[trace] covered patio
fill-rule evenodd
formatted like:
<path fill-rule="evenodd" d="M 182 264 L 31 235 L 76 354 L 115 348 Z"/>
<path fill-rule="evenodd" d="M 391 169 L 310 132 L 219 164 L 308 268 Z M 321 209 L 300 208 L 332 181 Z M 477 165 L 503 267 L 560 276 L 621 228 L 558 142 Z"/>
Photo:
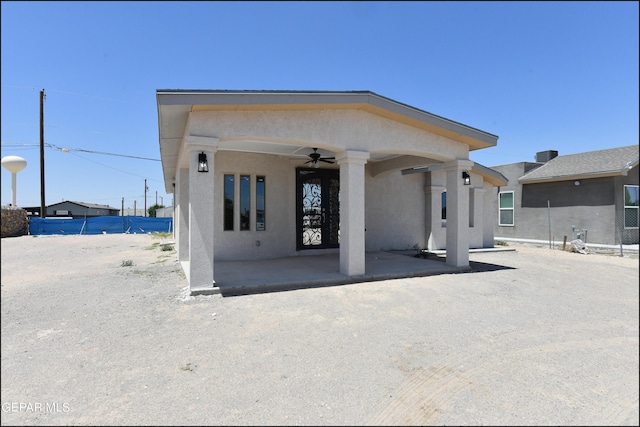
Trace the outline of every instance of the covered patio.
<path fill-rule="evenodd" d="M 217 289 L 211 287 L 191 288 L 191 295 L 201 295 L 220 293 L 224 296 L 232 296 L 259 293 L 285 291 L 330 286 L 414 277 L 471 272 L 477 267 L 472 262 L 469 266 L 461 267 L 448 266 L 445 261 L 446 251 L 430 252 L 427 258 L 414 257 L 415 251 L 382 251 L 366 253 L 366 271 L 364 275 L 356 277 L 350 277 L 340 273 L 339 260 L 339 253 L 306 255 L 270 259 L 238 261 L 215 261 Z M 491 250 L 496 251 L 514 251 L 514 248 L 498 248 L 469 250 L 475 252 Z"/>

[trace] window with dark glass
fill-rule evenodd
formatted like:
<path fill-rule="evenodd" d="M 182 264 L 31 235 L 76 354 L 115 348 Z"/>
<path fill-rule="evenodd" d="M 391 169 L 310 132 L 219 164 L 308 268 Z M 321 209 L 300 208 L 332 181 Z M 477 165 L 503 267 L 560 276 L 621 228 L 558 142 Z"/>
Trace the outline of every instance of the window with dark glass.
<path fill-rule="evenodd" d="M 241 175 L 240 178 L 240 230 L 250 230 L 250 210 L 251 206 L 250 201 L 250 176 L 246 175 Z"/>
<path fill-rule="evenodd" d="M 266 185 L 264 176 L 257 176 L 256 179 L 256 230 L 261 231 L 265 230 L 265 187 Z"/>
<path fill-rule="evenodd" d="M 224 175 L 224 230 L 234 230 L 234 175 Z"/>

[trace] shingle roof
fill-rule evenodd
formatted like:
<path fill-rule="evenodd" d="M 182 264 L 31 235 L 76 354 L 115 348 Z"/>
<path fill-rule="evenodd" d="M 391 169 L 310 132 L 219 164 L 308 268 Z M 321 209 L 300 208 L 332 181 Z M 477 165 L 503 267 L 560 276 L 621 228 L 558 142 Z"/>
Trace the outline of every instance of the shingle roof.
<path fill-rule="evenodd" d="M 637 166 L 640 158 L 639 151 L 639 144 L 622 147 L 581 153 L 556 157 L 521 177 L 518 181 L 522 183 L 528 183 L 569 180 L 579 178 L 583 179 L 621 175 L 625 175 L 629 169 Z"/>

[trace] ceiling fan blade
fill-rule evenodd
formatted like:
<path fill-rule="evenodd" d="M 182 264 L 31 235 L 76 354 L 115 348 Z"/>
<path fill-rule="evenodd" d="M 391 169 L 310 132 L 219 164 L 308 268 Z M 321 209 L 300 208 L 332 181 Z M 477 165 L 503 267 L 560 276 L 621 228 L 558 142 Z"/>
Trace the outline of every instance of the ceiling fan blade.
<path fill-rule="evenodd" d="M 311 163 L 315 163 L 313 159 L 311 160 L 309 160 L 304 163 L 305 164 Z"/>
<path fill-rule="evenodd" d="M 329 159 L 333 160 L 336 158 L 334 157 L 322 157 L 325 159 Z"/>
<path fill-rule="evenodd" d="M 320 158 L 322 159 L 318 159 L 323 162 L 332 164 L 336 162 L 328 160 L 327 160 L 324 158 Z"/>

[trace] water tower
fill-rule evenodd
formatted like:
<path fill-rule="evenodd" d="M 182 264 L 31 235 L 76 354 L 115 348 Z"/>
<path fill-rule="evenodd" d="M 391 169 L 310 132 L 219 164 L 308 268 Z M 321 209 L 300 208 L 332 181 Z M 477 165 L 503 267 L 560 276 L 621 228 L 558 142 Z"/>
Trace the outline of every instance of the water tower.
<path fill-rule="evenodd" d="M 16 177 L 17 173 L 24 169 L 27 165 L 26 160 L 20 157 L 16 156 L 7 156 L 1 159 L 1 165 L 11 172 L 12 176 L 12 206 L 16 206 Z"/>

